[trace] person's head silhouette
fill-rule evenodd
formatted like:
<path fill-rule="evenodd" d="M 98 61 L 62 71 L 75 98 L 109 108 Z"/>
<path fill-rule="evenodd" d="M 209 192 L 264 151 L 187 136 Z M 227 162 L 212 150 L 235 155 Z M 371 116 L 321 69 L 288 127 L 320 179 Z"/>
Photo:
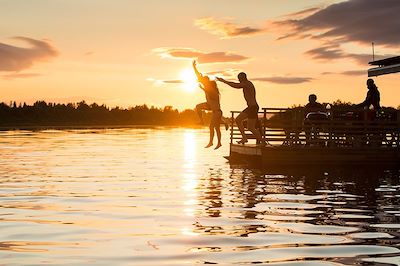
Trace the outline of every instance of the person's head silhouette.
<path fill-rule="evenodd" d="M 367 81 L 366 86 L 367 84 L 368 89 L 372 89 L 376 88 L 376 86 L 373 79 L 369 78 Z"/>
<path fill-rule="evenodd" d="M 310 103 L 315 103 L 317 99 L 317 96 L 314 94 L 310 94 L 308 98 Z"/>
<path fill-rule="evenodd" d="M 247 76 L 244 72 L 240 72 L 238 75 L 238 79 L 240 82 L 247 81 Z"/>

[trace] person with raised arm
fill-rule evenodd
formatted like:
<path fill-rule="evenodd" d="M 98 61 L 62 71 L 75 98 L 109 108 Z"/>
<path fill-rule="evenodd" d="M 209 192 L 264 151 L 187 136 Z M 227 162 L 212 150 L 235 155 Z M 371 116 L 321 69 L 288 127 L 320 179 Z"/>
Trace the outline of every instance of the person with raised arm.
<path fill-rule="evenodd" d="M 202 116 L 202 110 L 212 110 L 212 115 L 209 127 L 210 133 L 209 143 L 204 147 L 207 148 L 213 146 L 214 133 L 214 129 L 217 136 L 218 143 L 215 148 L 216 149 L 222 146 L 221 141 L 221 136 L 220 125 L 222 117 L 222 112 L 220 106 L 220 94 L 216 82 L 212 80 L 207 76 L 201 74 L 198 70 L 196 65 L 196 61 L 194 59 L 193 64 L 193 68 L 199 82 L 199 86 L 205 93 L 206 98 L 206 102 L 201 103 L 196 106 L 196 110 L 202 124 L 204 123 Z"/>
<path fill-rule="evenodd" d="M 238 78 L 239 82 L 235 82 L 227 81 L 225 79 L 217 77 L 217 80 L 226 84 L 233 88 L 239 89 L 243 89 L 243 94 L 247 104 L 247 108 L 246 108 L 237 116 L 236 121 L 241 134 L 243 138 L 237 143 L 244 144 L 248 142 L 245 132 L 243 123 L 246 118 L 248 120 L 247 125 L 248 129 L 252 132 L 258 144 L 262 143 L 262 138 L 260 132 L 256 129 L 256 125 L 258 118 L 258 112 L 259 108 L 258 104 L 256 100 L 256 94 L 255 87 L 252 82 L 247 79 L 247 75 L 243 72 L 238 74 Z"/>

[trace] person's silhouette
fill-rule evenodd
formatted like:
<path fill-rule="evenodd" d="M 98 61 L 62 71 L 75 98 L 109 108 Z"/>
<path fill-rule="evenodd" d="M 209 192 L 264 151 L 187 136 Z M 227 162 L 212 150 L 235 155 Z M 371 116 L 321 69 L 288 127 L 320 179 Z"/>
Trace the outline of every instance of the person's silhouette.
<path fill-rule="evenodd" d="M 222 112 L 220 106 L 220 96 L 218 88 L 216 82 L 212 80 L 207 76 L 202 75 L 197 69 L 196 65 L 196 61 L 194 59 L 193 64 L 193 68 L 200 84 L 199 86 L 205 93 L 206 98 L 206 102 L 198 104 L 196 107 L 196 110 L 199 116 L 201 123 L 203 123 L 202 110 L 212 110 L 212 115 L 209 127 L 210 131 L 210 135 L 209 142 L 205 147 L 207 148 L 213 146 L 214 130 L 217 135 L 218 142 L 215 148 L 216 149 L 222 146 L 221 141 L 221 136 L 220 125 L 222 117 Z"/>
<path fill-rule="evenodd" d="M 237 124 L 243 138 L 237 143 L 242 144 L 248 142 L 245 132 L 243 122 L 246 119 L 248 119 L 247 128 L 252 132 L 256 139 L 257 143 L 261 143 L 262 139 L 260 132 L 256 128 L 256 123 L 258 119 L 258 113 L 259 107 L 256 100 L 256 93 L 255 88 L 252 82 L 247 79 L 247 75 L 242 71 L 238 76 L 239 83 L 235 82 L 226 81 L 225 79 L 221 78 L 217 78 L 217 80 L 237 89 L 243 89 L 243 93 L 247 104 L 247 108 L 246 108 L 240 113 L 236 119 Z"/>
<path fill-rule="evenodd" d="M 374 110 L 378 110 L 381 108 L 380 105 L 380 93 L 377 86 L 375 85 L 374 80 L 370 78 L 371 79 L 368 79 L 366 84 L 368 89 L 367 95 L 365 100 L 361 103 L 357 105 L 360 107 L 368 108 L 372 105 L 374 109 Z"/>
<path fill-rule="evenodd" d="M 306 145 L 310 145 L 311 143 L 311 136 L 314 139 L 318 140 L 319 133 L 320 127 L 320 123 L 317 122 L 320 120 L 324 120 L 328 119 L 328 115 L 324 106 L 321 104 L 317 102 L 317 96 L 314 94 L 310 94 L 308 98 L 309 102 L 305 105 L 304 110 L 305 117 L 304 124 L 304 129 L 306 137 Z"/>

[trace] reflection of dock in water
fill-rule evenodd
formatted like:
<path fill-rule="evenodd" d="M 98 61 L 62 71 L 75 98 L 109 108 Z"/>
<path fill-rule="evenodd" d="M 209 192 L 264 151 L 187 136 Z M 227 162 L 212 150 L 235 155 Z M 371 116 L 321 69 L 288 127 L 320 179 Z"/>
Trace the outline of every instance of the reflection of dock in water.
<path fill-rule="evenodd" d="M 355 165 L 374 166 L 400 166 L 400 115 L 398 111 L 377 112 L 369 110 L 353 110 L 335 109 L 329 110 L 330 115 L 326 118 L 309 120 L 305 119 L 304 110 L 300 108 L 289 109 L 277 108 L 263 108 L 263 111 L 259 113 L 260 129 L 263 139 L 263 144 L 234 144 L 242 137 L 235 123 L 231 123 L 230 140 L 230 152 L 229 161 L 255 163 L 259 166 L 291 166 L 295 167 L 304 166 L 351 166 Z M 238 112 L 232 112 L 232 122 Z M 252 134 L 248 132 L 248 138 L 252 139 Z"/>

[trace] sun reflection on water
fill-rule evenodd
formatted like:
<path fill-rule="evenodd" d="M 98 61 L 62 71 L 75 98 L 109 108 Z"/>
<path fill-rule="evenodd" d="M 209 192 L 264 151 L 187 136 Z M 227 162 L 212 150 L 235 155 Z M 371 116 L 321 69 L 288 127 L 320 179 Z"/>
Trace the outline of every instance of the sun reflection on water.
<path fill-rule="evenodd" d="M 184 134 L 184 160 L 183 169 L 184 167 L 183 176 L 183 184 L 182 188 L 185 192 L 186 198 L 184 205 L 186 206 L 183 210 L 185 216 L 195 217 L 195 208 L 197 200 L 198 195 L 196 190 L 198 186 L 198 178 L 195 167 L 197 161 L 196 154 L 196 132 L 192 130 L 187 130 Z M 189 236 L 198 235 L 190 227 L 184 227 L 181 231 L 183 235 L 191 235 Z"/>
<path fill-rule="evenodd" d="M 196 162 L 196 132 L 193 130 L 186 130 L 184 133 L 184 167 L 190 169 L 188 170 L 193 170 L 195 162 Z"/>
<path fill-rule="evenodd" d="M 284 176 L 245 167 L 226 164 L 222 155 L 227 153 L 229 147 L 224 145 L 221 150 L 202 149 L 209 136 L 207 129 L 153 128 L 148 129 L 92 130 L 49 132 L 0 132 L 0 227 L 2 234 L 0 245 L 0 262 L 5 265 L 39 265 L 44 263 L 58 265 L 110 265 L 190 265 L 212 263 L 221 265 L 269 263 L 276 262 L 289 265 L 374 265 L 378 263 L 399 264 L 399 173 L 380 172 L 330 173 L 288 171 Z"/>

